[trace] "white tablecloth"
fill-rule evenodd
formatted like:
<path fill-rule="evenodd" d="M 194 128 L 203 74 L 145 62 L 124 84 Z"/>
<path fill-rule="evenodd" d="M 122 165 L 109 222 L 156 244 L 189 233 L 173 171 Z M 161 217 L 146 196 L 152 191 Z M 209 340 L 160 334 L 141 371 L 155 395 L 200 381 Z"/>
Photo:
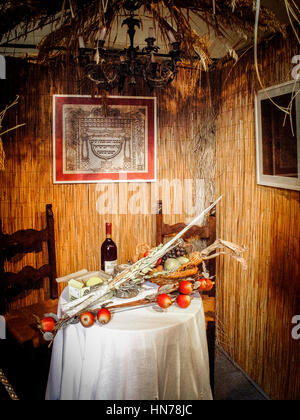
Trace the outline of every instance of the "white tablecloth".
<path fill-rule="evenodd" d="M 115 313 L 109 323 L 103 326 L 96 324 L 89 328 L 84 328 L 81 324 L 71 325 L 57 333 L 54 341 L 46 395 L 46 400 L 183 400 L 212 399 L 209 378 L 209 366 L 204 314 L 201 296 L 194 298 L 188 309 L 180 309 L 175 303 L 165 312 L 158 312 L 151 306 Z M 58 314 L 60 315 L 60 305 L 68 296 L 68 288 L 65 288 L 60 298 Z"/>

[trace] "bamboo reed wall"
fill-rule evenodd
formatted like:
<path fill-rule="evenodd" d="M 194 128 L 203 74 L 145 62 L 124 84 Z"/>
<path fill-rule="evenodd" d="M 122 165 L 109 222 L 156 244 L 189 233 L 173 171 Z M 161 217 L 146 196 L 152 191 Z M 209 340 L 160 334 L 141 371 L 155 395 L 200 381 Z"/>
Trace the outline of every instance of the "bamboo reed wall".
<path fill-rule="evenodd" d="M 248 270 L 244 272 L 238 264 L 225 257 L 218 260 L 217 276 L 218 280 L 217 297 L 217 311 L 219 322 L 219 341 L 229 354 L 272 399 L 300 399 L 300 340 L 296 341 L 292 339 L 291 333 L 293 326 L 291 322 L 294 315 L 299 314 L 300 280 L 300 217 L 299 192 L 256 185 L 256 154 L 255 131 L 254 96 L 259 87 L 253 65 L 253 55 L 248 55 L 232 69 L 232 65 L 222 72 L 222 103 L 217 126 L 217 154 L 216 187 L 217 194 L 224 194 L 217 212 L 217 236 L 247 247 Z M 296 40 L 292 37 L 285 43 L 280 39 L 275 40 L 260 49 L 259 60 L 262 79 L 266 87 L 291 80 L 292 57 L 298 53 Z"/>
<path fill-rule="evenodd" d="M 136 254 L 136 245 L 144 243 L 155 245 L 155 216 L 151 207 L 155 207 L 157 199 L 162 198 L 162 189 L 157 196 L 152 192 L 153 184 L 148 183 L 112 184 L 53 184 L 52 123 L 52 94 L 95 94 L 95 85 L 85 82 L 77 72 L 76 67 L 69 63 L 51 68 L 42 67 L 16 60 L 8 61 L 7 80 L 0 81 L 1 99 L 2 107 L 13 99 L 16 94 L 20 95 L 19 105 L 10 111 L 4 121 L 9 128 L 19 122 L 25 122 L 26 126 L 2 138 L 6 155 L 6 171 L 0 172 L 1 200 L 0 215 L 5 233 L 11 233 L 19 229 L 35 228 L 40 229 L 45 223 L 44 211 L 47 203 L 52 203 L 55 221 L 56 250 L 58 277 L 84 268 L 95 270 L 100 269 L 100 248 L 105 236 L 105 221 L 111 221 L 113 225 L 113 237 L 118 246 L 119 256 L 119 263 L 124 263 Z M 196 202 L 196 197 L 194 180 L 203 174 L 199 172 L 202 166 L 194 152 L 196 134 L 200 116 L 198 97 L 202 97 L 201 87 L 194 87 L 191 92 L 191 83 L 189 72 L 181 71 L 176 84 L 156 95 L 151 93 L 146 87 L 140 86 L 134 91 L 125 90 L 124 95 L 137 96 L 157 96 L 158 104 L 157 173 L 158 181 L 166 180 L 170 182 L 175 181 L 171 191 L 170 214 L 166 214 L 166 222 L 171 223 L 187 220 L 191 215 L 186 210 L 183 193 L 176 186 L 176 182 L 184 186 L 184 179 L 193 184 L 191 196 L 185 197 L 185 202 L 201 208 L 214 198 L 202 193 L 203 202 Z M 37 266 L 45 257 L 29 254 L 22 260 L 7 264 L 7 270 L 16 271 L 26 264 Z M 17 300 L 12 306 L 14 308 L 33 303 L 42 298 L 42 292 L 34 292 L 21 301 Z M 136 200 L 146 204 L 146 214 L 134 214 L 135 208 L 128 208 L 135 200 L 132 195 L 136 195 Z M 112 199 L 112 214 L 100 214 L 105 204 L 103 197 L 108 194 Z M 210 173 L 207 166 L 206 177 Z M 120 201 L 122 208 L 117 208 Z"/>

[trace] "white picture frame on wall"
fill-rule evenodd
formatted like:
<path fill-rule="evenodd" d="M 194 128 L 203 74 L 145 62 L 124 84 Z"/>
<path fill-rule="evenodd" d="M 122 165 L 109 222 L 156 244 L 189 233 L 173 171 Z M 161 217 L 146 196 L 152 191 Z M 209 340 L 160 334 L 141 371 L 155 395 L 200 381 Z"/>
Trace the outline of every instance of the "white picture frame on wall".
<path fill-rule="evenodd" d="M 256 147 L 257 180 L 257 184 L 267 186 L 300 191 L 300 81 L 293 80 L 293 81 L 258 91 L 255 98 Z M 291 113 L 289 115 L 278 107 L 287 108 L 292 101 Z"/>

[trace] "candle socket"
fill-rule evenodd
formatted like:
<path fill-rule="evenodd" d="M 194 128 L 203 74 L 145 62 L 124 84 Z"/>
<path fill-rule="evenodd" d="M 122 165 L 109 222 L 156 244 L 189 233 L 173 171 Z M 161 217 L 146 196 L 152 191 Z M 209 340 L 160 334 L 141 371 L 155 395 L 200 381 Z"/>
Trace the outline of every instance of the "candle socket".
<path fill-rule="evenodd" d="M 156 40 L 157 39 L 153 37 L 149 37 L 145 39 L 145 43 L 146 42 L 148 47 L 153 47 Z"/>

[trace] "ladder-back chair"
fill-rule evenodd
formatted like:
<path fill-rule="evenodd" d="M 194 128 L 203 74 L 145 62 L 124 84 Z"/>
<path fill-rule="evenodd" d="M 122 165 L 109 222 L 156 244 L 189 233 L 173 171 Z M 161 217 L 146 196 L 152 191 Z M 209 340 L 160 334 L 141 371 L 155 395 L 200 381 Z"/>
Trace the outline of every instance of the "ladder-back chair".
<path fill-rule="evenodd" d="M 45 313 L 56 312 L 57 305 L 58 291 L 56 280 L 57 276 L 55 247 L 54 226 L 54 219 L 51 204 L 46 204 L 46 227 L 41 230 L 28 229 L 26 230 L 20 230 L 11 234 L 4 234 L 2 228 L 2 224 L 0 219 L 0 312 L 5 318 L 7 329 L 20 345 L 31 341 L 36 348 L 41 342 L 39 332 L 35 326 L 36 322 L 33 314 L 42 317 Z M 31 266 L 26 266 L 16 273 L 4 271 L 5 265 L 5 261 L 11 261 L 13 257 L 30 253 L 44 252 L 43 244 L 47 242 L 48 259 L 48 263 L 38 268 L 34 268 Z M 44 301 L 15 310 L 8 311 L 8 307 L 12 300 L 18 297 L 25 291 L 29 291 L 35 289 L 44 289 Z M 48 283 L 44 280 L 48 278 Z"/>

